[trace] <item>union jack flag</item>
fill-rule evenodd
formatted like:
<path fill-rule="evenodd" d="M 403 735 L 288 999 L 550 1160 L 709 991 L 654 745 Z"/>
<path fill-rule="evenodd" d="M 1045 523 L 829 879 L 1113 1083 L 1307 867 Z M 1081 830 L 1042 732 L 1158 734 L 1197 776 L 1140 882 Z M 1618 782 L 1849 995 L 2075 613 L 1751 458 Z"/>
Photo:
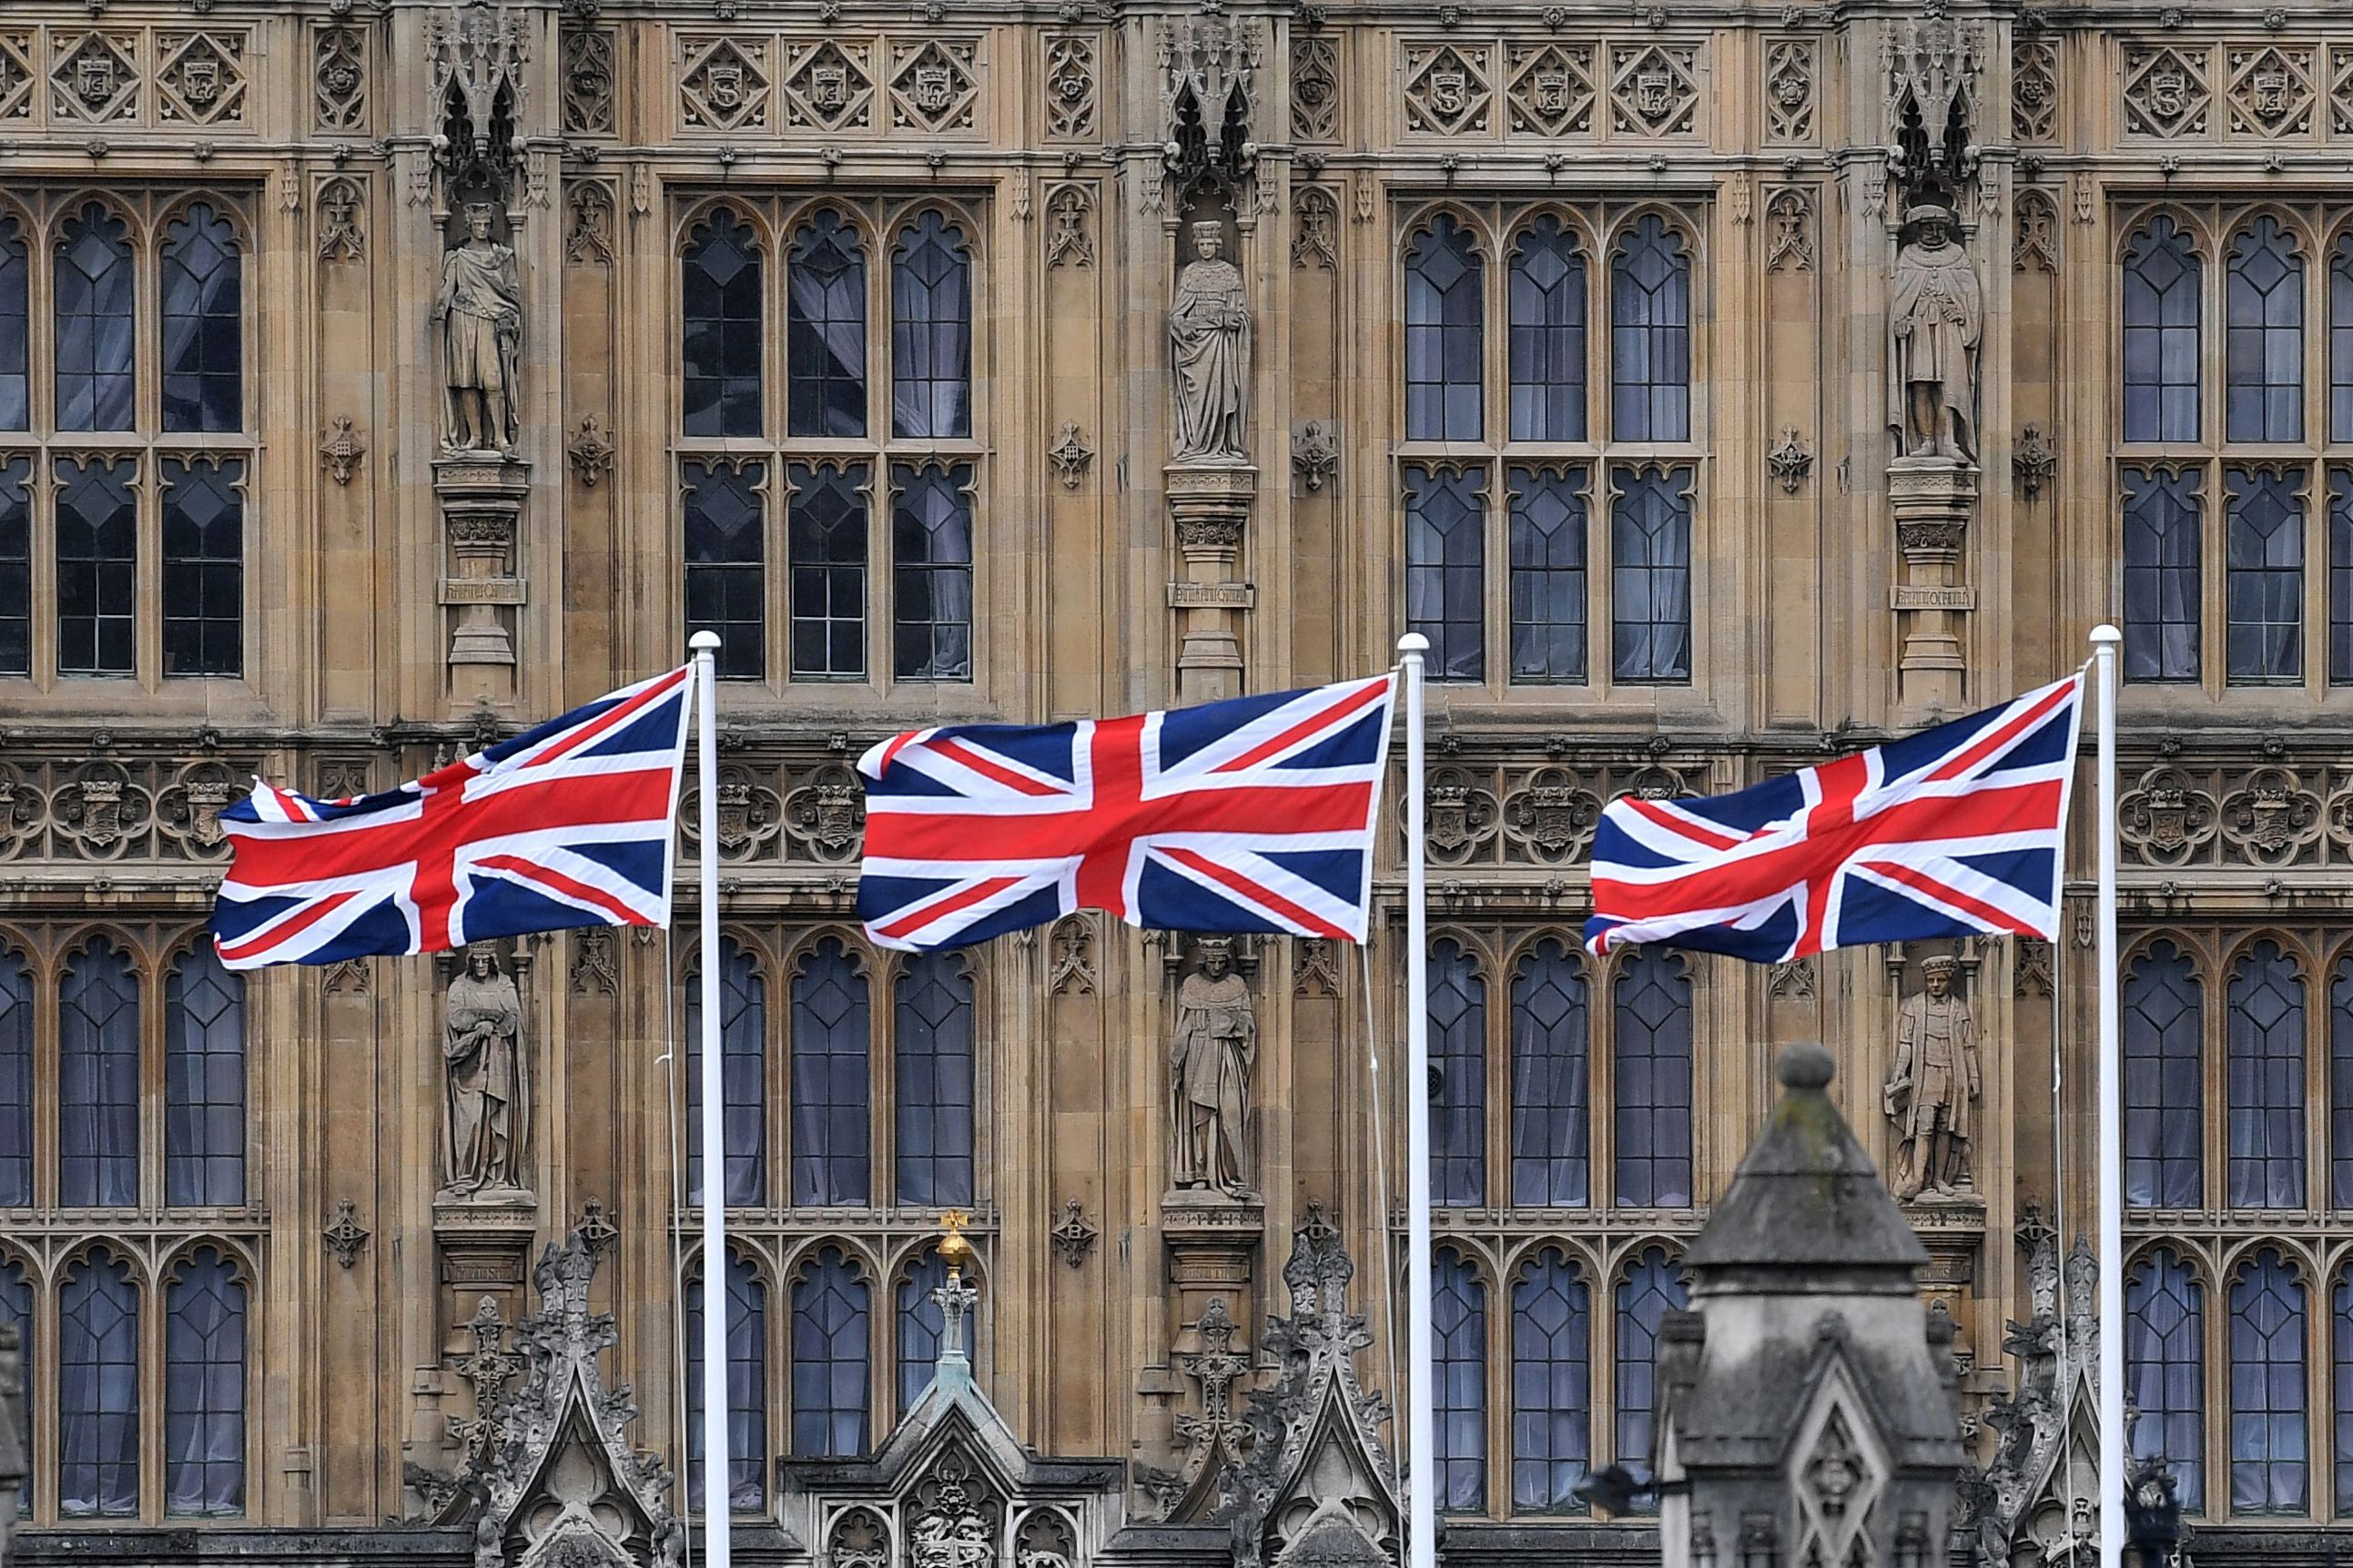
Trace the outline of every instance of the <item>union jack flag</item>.
<path fill-rule="evenodd" d="M 444 952 L 480 939 L 587 925 L 668 925 L 670 909 L 675 814 L 691 685 L 690 667 L 615 691 L 533 730 L 386 792 L 345 799 L 316 800 L 263 783 L 220 816 L 235 854 L 215 906 L 211 929 L 225 965 L 239 970 L 282 963 L 322 964 L 354 956 Z"/>
<path fill-rule="evenodd" d="M 1372 841 L 1396 687 L 1386 677 L 1114 719 L 1044 725 L 940 727 L 904 733 L 866 752 L 867 820 L 858 911 L 878 944 L 912 951 L 957 945 L 1051 921 L 1080 908 L 1103 909 L 1141 928 L 1290 933 L 1364 942 L 1366 929 Z"/>
<path fill-rule="evenodd" d="M 1603 810 L 1593 849 L 1594 914 L 1586 924 L 1587 946 L 1597 954 L 1627 943 L 1655 942 L 1775 963 L 1841 947 L 1950 935 L 2003 933 L 2055 938 L 2065 816 L 2080 727 L 2084 678 L 2081 673 L 1996 707 L 1896 741 L 1717 797 L 1664 801 L 1620 797 Z"/>

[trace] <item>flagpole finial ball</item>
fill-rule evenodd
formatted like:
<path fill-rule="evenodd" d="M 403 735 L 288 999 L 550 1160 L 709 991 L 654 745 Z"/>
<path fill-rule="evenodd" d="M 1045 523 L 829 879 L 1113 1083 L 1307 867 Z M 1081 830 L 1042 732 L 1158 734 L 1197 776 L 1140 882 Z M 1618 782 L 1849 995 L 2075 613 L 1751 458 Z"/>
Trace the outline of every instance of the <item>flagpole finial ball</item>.
<path fill-rule="evenodd" d="M 2123 640 L 2123 633 L 2113 624 L 2104 623 L 2092 629 L 2088 639 L 2094 645 L 2108 645 L 2120 644 Z"/>
<path fill-rule="evenodd" d="M 1799 1042 L 1788 1046 L 1780 1054 L 1776 1067 L 1779 1082 L 1791 1090 L 1820 1090 L 1826 1089 L 1835 1075 L 1835 1063 L 1831 1054 L 1821 1043 Z"/>
<path fill-rule="evenodd" d="M 1424 654 L 1429 650 L 1430 645 L 1426 636 L 1414 632 L 1409 632 L 1400 637 L 1396 646 L 1399 653 Z"/>
<path fill-rule="evenodd" d="M 721 639 L 715 632 L 706 629 L 693 634 L 690 640 L 690 648 L 697 652 L 711 651 L 714 652 L 721 647 Z"/>

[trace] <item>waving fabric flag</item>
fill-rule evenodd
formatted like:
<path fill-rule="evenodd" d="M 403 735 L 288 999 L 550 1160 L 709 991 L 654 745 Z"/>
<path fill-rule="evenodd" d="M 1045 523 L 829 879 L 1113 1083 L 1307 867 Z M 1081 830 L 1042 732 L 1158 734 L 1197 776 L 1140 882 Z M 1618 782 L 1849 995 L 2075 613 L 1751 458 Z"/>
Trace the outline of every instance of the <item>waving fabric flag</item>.
<path fill-rule="evenodd" d="M 691 684 L 691 668 L 681 668 L 598 699 L 523 734 L 381 795 L 319 801 L 262 783 L 220 817 L 236 851 L 212 914 L 212 931 L 224 963 L 231 969 L 450 950 L 484 938 L 589 925 L 668 925 L 670 913 L 675 816 Z"/>
<path fill-rule="evenodd" d="M 1604 808 L 1593 849 L 1594 916 L 1586 923 L 1587 946 L 1597 954 L 1627 943 L 1657 942 L 1772 963 L 1866 943 L 1991 932 L 2056 938 L 2063 836 L 2081 719 L 2084 676 L 2077 675 L 1958 721 L 1723 796 L 1668 801 L 1620 797 Z"/>
<path fill-rule="evenodd" d="M 1393 677 L 1381 678 L 1128 717 L 1039 726 L 961 726 L 906 732 L 866 753 L 867 812 L 859 913 L 877 943 L 912 951 L 957 945 L 1049 921 L 1080 908 L 1107 909 L 1130 924 L 1155 929 L 1293 933 L 1363 942 L 1366 931 L 1372 844 L 1394 696 Z"/>

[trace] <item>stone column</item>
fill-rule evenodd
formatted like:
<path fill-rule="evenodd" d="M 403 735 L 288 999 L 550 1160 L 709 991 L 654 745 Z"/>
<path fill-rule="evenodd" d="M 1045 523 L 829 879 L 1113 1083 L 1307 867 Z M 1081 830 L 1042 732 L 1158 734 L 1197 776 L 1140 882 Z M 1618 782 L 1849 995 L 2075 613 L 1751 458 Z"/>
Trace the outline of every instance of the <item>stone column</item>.
<path fill-rule="evenodd" d="M 1958 713 L 1963 705 L 1966 660 L 1962 616 L 1976 607 L 1976 590 L 1966 582 L 1967 529 L 1978 498 L 1978 471 L 1973 466 L 1940 457 L 1906 458 L 1893 459 L 1888 469 L 1890 501 L 1899 556 L 1898 579 L 1893 590 L 1892 607 L 1897 614 L 1899 643 L 1899 699 L 1907 714 Z"/>
<path fill-rule="evenodd" d="M 1243 662 L 1240 637 L 1244 614 L 1255 606 L 1255 585 L 1236 578 L 1259 475 L 1255 467 L 1236 463 L 1221 465 L 1171 465 L 1163 471 L 1182 575 L 1168 584 L 1167 604 L 1176 615 L 1180 641 L 1177 660 L 1177 701 L 1184 705 L 1239 696 Z"/>
<path fill-rule="evenodd" d="M 453 700 L 483 699 L 495 705 L 512 702 L 515 697 L 515 621 L 526 587 L 518 571 L 516 552 L 521 516 L 529 490 L 529 466 L 522 461 L 487 455 L 447 458 L 434 463 L 435 485 L 446 538 L 445 574 L 438 582 L 438 597 L 446 612 L 450 689 Z"/>

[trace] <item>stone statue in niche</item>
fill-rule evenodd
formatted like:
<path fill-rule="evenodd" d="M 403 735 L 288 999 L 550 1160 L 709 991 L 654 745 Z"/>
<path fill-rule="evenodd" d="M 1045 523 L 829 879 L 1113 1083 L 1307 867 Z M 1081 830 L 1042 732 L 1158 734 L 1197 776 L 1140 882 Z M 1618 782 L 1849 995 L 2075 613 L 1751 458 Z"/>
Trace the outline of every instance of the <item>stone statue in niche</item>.
<path fill-rule="evenodd" d="M 463 969 L 449 984 L 445 1015 L 447 1195 L 467 1196 L 484 1192 L 525 1188 L 523 1157 L 529 1116 L 528 1084 L 521 1041 L 522 1006 L 515 981 L 501 971 L 492 949 L 480 942 L 465 950 Z"/>
<path fill-rule="evenodd" d="M 1926 1190 L 1940 1197 L 1955 1196 L 1972 1187 L 1969 1145 L 1981 1079 L 1974 1022 L 1967 1003 L 1952 990 L 1957 962 L 1939 955 L 1923 962 L 1924 992 L 1906 999 L 1899 1014 L 1895 1059 L 1883 1092 L 1883 1106 L 1902 1137 L 1896 1163 L 1900 1196 L 1909 1202 Z"/>
<path fill-rule="evenodd" d="M 1982 291 L 1966 250 L 1952 235 L 1952 213 L 1939 205 L 1911 208 L 1905 219 L 1915 237 L 1898 248 L 1890 306 L 1890 426 L 1899 435 L 1899 457 L 1973 460 L 1977 454 L 1976 413 L 1979 353 L 1984 323 Z"/>
<path fill-rule="evenodd" d="M 485 202 L 467 206 L 468 239 L 446 252 L 432 321 L 441 328 L 446 407 L 443 444 L 447 451 L 512 454 L 518 436 L 516 365 L 522 332 L 522 291 L 514 250 L 492 237 L 493 209 Z"/>
<path fill-rule="evenodd" d="M 1199 967 L 1179 984 L 1172 1058 L 1172 1181 L 1177 1190 L 1215 1190 L 1234 1197 L 1248 1195 L 1249 1151 L 1247 1123 L 1250 1076 L 1254 1060 L 1257 1029 L 1253 1005 L 1244 979 L 1233 970 L 1230 942 L 1224 938 L 1207 938 L 1199 943 Z"/>
<path fill-rule="evenodd" d="M 1213 220 L 1190 226 L 1197 258 L 1180 269 L 1168 321 L 1175 401 L 1173 461 L 1245 460 L 1245 399 L 1250 360 L 1252 322 L 1241 271 L 1221 257 L 1224 240 L 1223 226 Z"/>

